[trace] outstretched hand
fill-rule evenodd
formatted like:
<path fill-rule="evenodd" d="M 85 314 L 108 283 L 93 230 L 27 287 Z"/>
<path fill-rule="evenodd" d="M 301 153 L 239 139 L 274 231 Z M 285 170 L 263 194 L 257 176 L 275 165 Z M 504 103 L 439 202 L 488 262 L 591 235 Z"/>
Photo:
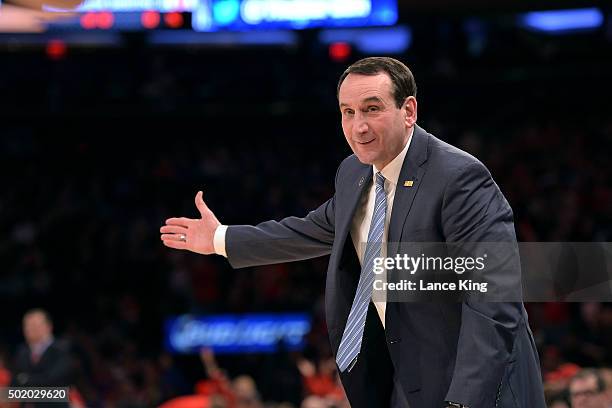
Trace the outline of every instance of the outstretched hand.
<path fill-rule="evenodd" d="M 191 219 L 183 217 L 177 218 L 170 218 L 166 220 L 166 224 L 160 228 L 161 238 L 165 246 L 176 249 L 187 250 L 206 255 L 215 253 L 213 240 L 215 231 L 220 223 L 214 214 L 208 207 L 204 201 L 202 190 L 195 195 L 195 204 L 202 218 L 198 219 Z"/>

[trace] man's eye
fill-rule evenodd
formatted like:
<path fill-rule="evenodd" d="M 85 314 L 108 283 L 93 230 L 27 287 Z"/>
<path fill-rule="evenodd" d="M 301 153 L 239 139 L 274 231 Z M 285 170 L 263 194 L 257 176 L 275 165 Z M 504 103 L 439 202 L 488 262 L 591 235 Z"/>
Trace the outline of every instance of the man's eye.
<path fill-rule="evenodd" d="M 370 106 L 367 108 L 368 112 L 374 112 L 379 111 L 379 107 L 377 106 Z"/>
<path fill-rule="evenodd" d="M 347 115 L 351 115 L 355 112 L 352 110 L 347 109 L 347 110 L 344 111 L 344 114 Z"/>

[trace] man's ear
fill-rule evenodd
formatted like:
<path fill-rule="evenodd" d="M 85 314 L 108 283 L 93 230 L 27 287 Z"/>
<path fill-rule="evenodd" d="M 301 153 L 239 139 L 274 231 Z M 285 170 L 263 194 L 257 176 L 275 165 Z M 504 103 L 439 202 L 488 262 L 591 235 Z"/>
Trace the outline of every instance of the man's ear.
<path fill-rule="evenodd" d="M 414 96 L 410 96 L 406 98 L 404 103 L 403 108 L 405 115 L 405 121 L 407 126 L 412 127 L 416 123 L 417 119 L 417 101 Z"/>

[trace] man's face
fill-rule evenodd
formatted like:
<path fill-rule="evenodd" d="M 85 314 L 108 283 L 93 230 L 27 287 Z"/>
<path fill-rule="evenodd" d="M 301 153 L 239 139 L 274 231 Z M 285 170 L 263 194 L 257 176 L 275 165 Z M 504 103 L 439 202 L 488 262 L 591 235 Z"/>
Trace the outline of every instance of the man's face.
<path fill-rule="evenodd" d="M 590 376 L 585 378 L 577 378 L 573 380 L 570 385 L 570 392 L 572 408 L 607 408 L 602 393 L 598 391 L 597 380 L 595 376 Z"/>
<path fill-rule="evenodd" d="M 342 126 L 345 137 L 352 150 L 361 162 L 365 164 L 374 164 L 378 169 L 382 169 L 399 154 L 407 142 L 412 127 L 416 120 L 416 99 L 412 97 L 407 98 L 401 108 L 397 108 L 393 95 L 393 86 L 390 78 L 385 72 L 374 75 L 363 75 L 350 73 L 344 80 L 339 91 L 339 101 L 342 118 Z"/>
<path fill-rule="evenodd" d="M 42 313 L 35 312 L 25 316 L 23 320 L 23 328 L 24 336 L 28 344 L 33 344 L 38 343 L 47 339 L 51 336 L 52 329 L 50 324 Z"/>

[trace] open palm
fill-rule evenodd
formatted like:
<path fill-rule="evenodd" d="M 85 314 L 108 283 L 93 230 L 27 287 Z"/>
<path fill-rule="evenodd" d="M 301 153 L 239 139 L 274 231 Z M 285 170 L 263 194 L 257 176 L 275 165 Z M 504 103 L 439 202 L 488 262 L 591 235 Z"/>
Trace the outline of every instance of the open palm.
<path fill-rule="evenodd" d="M 208 207 L 204 201 L 202 190 L 195 195 L 195 203 L 197 208 L 201 215 L 201 219 L 192 219 L 183 217 L 177 218 L 170 218 L 166 220 L 166 224 L 160 228 L 161 238 L 164 245 L 171 248 L 185 250 L 207 255 L 215 253 L 214 246 L 214 234 L 220 223 L 214 214 Z"/>

